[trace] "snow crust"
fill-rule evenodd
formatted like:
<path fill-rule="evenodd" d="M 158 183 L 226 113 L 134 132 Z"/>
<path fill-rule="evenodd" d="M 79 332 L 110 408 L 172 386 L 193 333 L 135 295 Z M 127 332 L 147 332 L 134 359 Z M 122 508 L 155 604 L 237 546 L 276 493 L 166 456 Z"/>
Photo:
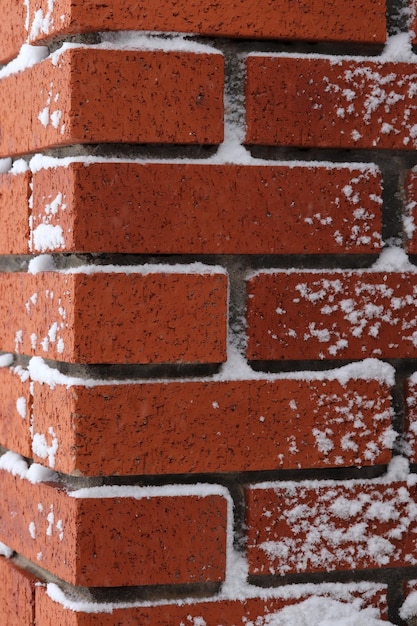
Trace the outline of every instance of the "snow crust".
<path fill-rule="evenodd" d="M 14 359 L 13 354 L 6 353 L 0 355 L 0 367 L 8 367 L 12 365 Z"/>
<path fill-rule="evenodd" d="M 56 481 L 57 475 L 49 469 L 46 468 L 41 465 L 34 463 L 29 467 L 26 461 L 19 455 L 11 451 L 9 451 L 0 457 L 0 469 L 4 470 L 10 473 L 14 476 L 27 480 L 33 484 L 43 482 Z"/>
<path fill-rule="evenodd" d="M 33 66 L 46 58 L 49 52 L 47 46 L 32 46 L 28 44 L 23 44 L 19 52 L 18 56 L 9 63 L 0 69 L 0 79 L 25 70 Z"/>
<path fill-rule="evenodd" d="M 180 274 L 218 274 L 227 275 L 227 271 L 223 266 L 215 265 L 207 265 L 200 262 L 196 262 L 188 264 L 147 264 L 130 266 L 116 265 L 88 265 L 57 270 L 52 255 L 45 254 L 34 258 L 29 262 L 28 273 L 35 274 L 45 271 L 54 271 L 61 274 L 85 274 L 108 273 L 134 274 L 147 275 L 155 273 Z"/>
<path fill-rule="evenodd" d="M 395 380 L 395 370 L 390 364 L 374 359 L 367 359 L 330 370 L 322 371 L 304 371 L 287 373 L 269 374 L 262 372 L 256 372 L 251 369 L 241 355 L 234 350 L 230 357 L 230 362 L 226 364 L 221 372 L 211 377 L 190 378 L 186 380 L 195 381 L 222 381 L 245 380 L 286 380 L 325 381 L 337 381 L 344 386 L 351 380 L 375 380 L 392 387 Z M 162 382 L 167 382 L 168 379 L 152 379 L 116 380 L 84 378 L 63 374 L 48 365 L 42 357 L 32 357 L 29 362 L 28 369 L 31 380 L 42 384 L 46 384 L 52 389 L 59 384 L 69 388 L 75 386 L 95 387 L 105 385 L 138 384 L 145 382 L 149 384 L 158 384 Z M 170 377 L 169 381 L 182 380 Z"/>
<path fill-rule="evenodd" d="M 288 606 L 277 612 L 262 619 L 257 619 L 255 623 L 250 621 L 246 622 L 246 626 L 389 626 L 389 622 L 380 619 L 378 610 L 372 607 L 368 607 L 364 609 L 358 608 L 357 603 L 349 604 L 328 598 L 320 597 L 311 597 L 298 604 Z"/>
<path fill-rule="evenodd" d="M 334 608 L 340 617 L 346 616 L 348 610 L 353 617 L 366 617 L 376 620 L 377 610 L 363 608 L 367 598 L 380 591 L 384 592 L 386 588 L 383 584 L 360 582 L 358 583 L 347 583 L 297 584 L 285 586 L 278 588 L 263 589 L 252 586 L 246 583 L 241 587 L 238 595 L 229 595 L 222 593 L 214 597 L 206 598 L 199 602 L 191 599 L 175 600 L 166 600 L 137 603 L 93 603 L 81 600 L 75 600 L 67 595 L 54 583 L 48 583 L 47 588 L 47 595 L 54 601 L 75 612 L 96 613 L 111 613 L 117 609 L 176 604 L 182 606 L 192 606 L 225 600 L 242 600 L 257 597 L 267 600 L 273 598 L 279 598 L 290 601 L 301 600 L 297 605 L 300 609 L 300 619 L 305 609 L 305 597 L 310 595 L 317 599 L 316 609 L 310 616 L 311 620 L 317 620 L 321 617 L 318 611 L 322 609 L 322 604 L 317 598 L 322 598 L 324 603 L 328 603 L 331 598 L 334 603 Z M 370 622 L 346 623 L 336 624 L 340 626 L 390 626 L 389 621 L 380 622 Z M 260 626 L 268 624 L 262 617 L 254 622 L 246 622 L 247 626 Z M 328 624 L 317 621 L 310 621 L 307 626 L 336 626 L 332 621 Z M 284 622 L 278 626 L 302 626 L 298 621 Z M 356 593 L 363 595 L 365 601 L 360 597 L 355 597 Z M 200 626 L 206 626 L 204 618 Z M 273 616 L 281 614 L 284 609 Z M 310 604 L 310 609 L 314 608 Z"/>
<path fill-rule="evenodd" d="M 417 590 L 409 593 L 401 608 L 399 613 L 400 617 L 404 620 L 408 620 L 417 617 Z M 417 583 L 416 579 L 408 582 L 411 587 L 416 587 Z"/>

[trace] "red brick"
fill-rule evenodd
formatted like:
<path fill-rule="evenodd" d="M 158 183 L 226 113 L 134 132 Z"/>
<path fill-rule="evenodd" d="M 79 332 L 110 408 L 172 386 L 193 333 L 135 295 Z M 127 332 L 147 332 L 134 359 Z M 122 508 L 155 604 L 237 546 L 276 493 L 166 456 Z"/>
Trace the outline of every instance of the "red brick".
<path fill-rule="evenodd" d="M 405 185 L 406 207 L 406 215 L 404 220 L 404 224 L 407 241 L 406 242 L 406 246 L 408 254 L 417 255 L 417 234 L 415 226 L 417 217 L 417 175 L 413 172 L 408 172 L 406 176 Z"/>
<path fill-rule="evenodd" d="M 215 273 L 179 273 L 166 267 L 159 271 L 155 265 L 150 273 L 138 271 L 130 274 L 109 272 L 92 274 L 48 272 L 32 275 L 22 273 L 0 274 L 0 333 L 3 351 L 34 354 L 68 362 L 103 363 L 222 362 L 226 356 L 227 280 L 226 274 Z"/>
<path fill-rule="evenodd" d="M 404 384 L 405 400 L 405 441 L 407 448 L 407 452 L 410 463 L 417 463 L 417 382 L 415 376 L 407 379 Z"/>
<path fill-rule="evenodd" d="M 35 586 L 38 581 L 35 576 L 23 570 L 17 566 L 10 560 L 0 557 L 0 604 L 1 608 L 0 621 L 0 626 L 34 626 L 35 622 Z"/>
<path fill-rule="evenodd" d="M 207 626 L 236 626 L 272 614 L 289 605 L 301 602 L 311 596 L 324 596 L 343 602 L 355 601 L 356 606 L 363 608 L 371 606 L 380 610 L 382 617 L 385 617 L 386 607 L 386 585 L 366 584 L 355 585 L 323 585 L 308 589 L 300 585 L 293 585 L 264 595 L 260 592 L 259 597 L 237 600 L 213 599 L 212 601 L 188 602 L 147 607 L 114 608 L 112 613 L 102 612 L 95 613 L 66 609 L 59 603 L 51 599 L 44 587 L 38 588 L 36 594 L 36 610 L 37 622 L 44 626 L 97 626 L 136 626 L 140 624 L 144 626 L 178 626 L 189 623 L 203 623 Z"/>
<path fill-rule="evenodd" d="M 0 4 L 2 18 L 0 22 L 0 62 L 5 63 L 15 57 L 18 53 L 21 46 L 27 39 L 27 31 L 25 27 L 27 12 L 25 7 L 25 3 L 18 0 L 2 0 Z"/>
<path fill-rule="evenodd" d="M 257 56 L 247 58 L 246 108 L 247 126 L 246 143 L 306 147 L 349 148 L 381 148 L 414 150 L 417 146 L 417 112 L 414 102 L 417 75 L 414 64 L 365 60 L 356 61 L 351 59 L 340 60 L 327 57 L 287 56 Z"/>
<path fill-rule="evenodd" d="M 308 481 L 299 483 L 273 483 L 259 487 L 255 486 L 246 488 L 247 510 L 247 552 L 250 575 L 288 574 L 293 573 L 410 566 L 417 564 L 415 500 L 415 487 L 409 488 L 406 482 L 383 483 L 375 481 Z"/>
<path fill-rule="evenodd" d="M 92 388 L 60 385 L 51 388 L 46 384 L 34 383 L 33 429 L 35 440 L 34 450 L 36 460 L 47 465 L 52 461 L 55 469 L 64 473 L 82 475 L 109 475 L 231 472 L 369 465 L 388 463 L 391 457 L 389 449 L 392 442 L 390 393 L 389 386 L 375 380 L 352 379 L 343 384 L 335 380 L 294 380 L 282 378 L 274 381 L 256 380 L 217 382 L 164 382 L 124 385 L 103 385 Z M 47 450 L 53 450 L 55 438 L 58 447 L 52 458 L 48 457 Z"/>
<path fill-rule="evenodd" d="M 417 320 L 415 314 L 415 307 L 417 303 L 417 274 L 413 272 L 377 271 L 293 271 L 258 272 L 248 283 L 248 342 L 247 355 L 250 360 L 359 359 L 367 357 L 396 358 L 417 357 Z"/>
<path fill-rule="evenodd" d="M 27 254 L 29 250 L 28 248 L 29 236 L 29 204 L 31 175 L 29 171 L 17 174 L 0 174 L 0 216 L 2 227 L 0 231 L 0 254 Z"/>
<path fill-rule="evenodd" d="M 34 174 L 32 251 L 109 252 L 159 254 L 237 254 L 378 253 L 381 243 L 381 175 L 376 168 L 333 167 L 305 165 L 290 167 L 282 165 L 247 166 L 235 165 L 156 163 L 98 163 L 87 165 L 81 162 L 64 167 L 40 170 Z M 46 225 L 51 230 L 51 237 L 41 238 Z M 50 211 L 54 201 L 58 210 Z"/>
<path fill-rule="evenodd" d="M 0 444 L 4 447 L 12 450 L 28 458 L 32 457 L 31 416 L 31 400 L 29 375 L 27 371 L 19 367 L 13 368 L 0 367 Z"/>
<path fill-rule="evenodd" d="M 91 0 L 61 0 L 54 2 L 52 11 L 46 0 L 38 0 L 30 3 L 30 23 L 32 24 L 35 12 L 41 8 L 43 17 L 49 19 L 49 23 L 38 29 L 33 29 L 32 42 L 78 33 L 111 30 L 133 30 L 181 32 L 232 37 L 371 42 L 384 42 L 386 37 L 385 16 L 385 2 L 381 0 L 352 0 L 348 13 L 342 0 L 323 0 L 313 3 L 289 4 L 281 0 L 274 2 L 266 0 L 232 0 L 227 3 L 211 3 L 207 0 L 176 1 L 172 0 L 163 3 L 146 0 L 140 4 L 118 0 L 97 4 Z"/>
<path fill-rule="evenodd" d="M 213 144 L 221 142 L 223 137 L 223 55 L 170 51 L 115 50 L 79 47 L 67 49 L 58 56 L 46 59 L 23 72 L 11 75 L 0 81 L 0 109 L 2 117 L 2 132 L 0 140 L 0 156 L 16 155 L 46 148 L 77 143 L 148 143 Z"/>
<path fill-rule="evenodd" d="M 222 581 L 225 573 L 227 501 L 220 493 L 221 489 L 211 488 L 207 495 L 198 496 L 192 487 L 185 487 L 176 496 L 174 486 L 170 492 L 137 488 L 131 489 L 128 496 L 123 489 L 116 489 L 111 497 L 90 497 L 91 491 L 85 489 L 79 494 L 84 497 L 73 497 L 52 483 L 31 483 L 26 479 L 12 476 L 8 471 L 1 470 L 1 515 L 0 540 L 20 554 L 62 579 L 74 585 L 107 587 L 210 582 Z"/>

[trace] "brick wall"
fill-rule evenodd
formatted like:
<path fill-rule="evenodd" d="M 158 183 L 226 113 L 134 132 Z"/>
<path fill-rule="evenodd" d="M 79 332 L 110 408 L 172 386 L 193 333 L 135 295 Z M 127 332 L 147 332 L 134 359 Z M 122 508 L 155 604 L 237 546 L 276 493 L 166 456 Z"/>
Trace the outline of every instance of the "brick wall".
<path fill-rule="evenodd" d="M 417 59 L 412 50 L 417 30 L 414 7 L 401 0 L 329 0 L 294 2 L 279 0 L 184 1 L 0 0 L 0 253 L 0 626 L 163 626 L 263 626 L 279 610 L 313 597 L 348 603 L 398 625 L 417 616 L 417 448 L 417 171 Z"/>

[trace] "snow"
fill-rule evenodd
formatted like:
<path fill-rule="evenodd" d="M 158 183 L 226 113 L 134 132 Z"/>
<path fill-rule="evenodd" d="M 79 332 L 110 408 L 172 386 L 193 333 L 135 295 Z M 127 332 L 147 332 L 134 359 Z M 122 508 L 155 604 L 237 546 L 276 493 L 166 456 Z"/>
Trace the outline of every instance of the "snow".
<path fill-rule="evenodd" d="M 12 365 L 14 359 L 13 354 L 7 353 L 0 355 L 0 367 L 8 367 L 11 365 Z"/>
<path fill-rule="evenodd" d="M 363 609 L 358 608 L 356 604 L 349 604 L 328 598 L 318 597 L 311 597 L 302 602 L 285 608 L 262 619 L 258 618 L 255 622 L 247 621 L 245 626 L 389 626 L 389 622 L 380 619 L 378 610 L 371 607 Z"/>
<path fill-rule="evenodd" d="M 0 555 L 6 558 L 10 558 L 13 554 L 13 550 L 6 545 L 4 543 L 0 542 Z"/>
<path fill-rule="evenodd" d="M 56 474 L 50 470 L 38 464 L 34 463 L 29 467 L 26 461 L 19 455 L 11 451 L 8 451 L 0 457 L 0 469 L 7 471 L 14 476 L 27 480 L 33 484 L 41 482 L 54 481 L 56 480 Z"/>
<path fill-rule="evenodd" d="M 27 44 L 23 44 L 17 57 L 9 63 L 0 69 L 0 79 L 25 70 L 33 66 L 43 60 L 48 56 L 48 48 L 45 46 L 32 46 Z"/>

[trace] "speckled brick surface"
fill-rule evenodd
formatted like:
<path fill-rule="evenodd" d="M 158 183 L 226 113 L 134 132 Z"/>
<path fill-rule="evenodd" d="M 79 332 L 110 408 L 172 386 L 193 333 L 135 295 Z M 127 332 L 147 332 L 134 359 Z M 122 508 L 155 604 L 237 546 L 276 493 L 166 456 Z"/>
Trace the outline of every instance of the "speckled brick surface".
<path fill-rule="evenodd" d="M 390 447 L 392 442 L 390 390 L 388 386 L 375 380 L 350 380 L 343 385 L 336 380 L 314 381 L 298 381 L 285 379 L 272 381 L 174 382 L 87 387 L 58 385 L 51 389 L 47 384 L 34 384 L 33 430 L 35 438 L 42 437 L 50 447 L 55 439 L 58 445 L 53 459 L 55 468 L 63 472 L 84 475 L 114 474 L 119 475 L 229 472 L 370 465 L 388 463 L 391 457 Z M 48 465 L 47 455 L 35 455 L 36 461 Z M 322 445 L 324 436 L 328 445 Z"/>
<path fill-rule="evenodd" d="M 113 497 L 72 497 L 52 484 L 41 483 L 33 484 L 23 478 L 13 476 L 5 470 L 1 470 L 2 497 L 0 507 L 2 522 L 0 529 L 0 540 L 27 558 L 64 580 L 74 585 L 109 587 L 220 581 L 224 579 L 227 511 L 226 500 L 220 495 L 155 495 L 135 491 L 137 497 L 123 497 L 123 492 Z"/>
<path fill-rule="evenodd" d="M 3 350 L 76 363 L 109 363 L 222 362 L 226 358 L 227 276 L 223 273 L 188 273 L 185 265 L 184 273 L 156 271 L 149 273 L 134 272 L 130 274 L 109 272 L 92 274 L 66 274 L 54 272 L 33 275 L 22 273 L 0 273 L 0 303 L 2 343 Z"/>
<path fill-rule="evenodd" d="M 0 110 L 2 118 L 2 130 L 0 138 L 0 156 L 9 156 L 68 144 L 101 142 L 142 143 L 217 144 L 223 140 L 223 56 L 218 53 L 208 54 L 187 52 L 89 49 L 81 47 L 68 49 L 52 60 L 48 58 L 22 73 L 13 74 L 0 81 Z"/>
<path fill-rule="evenodd" d="M 353 148 L 415 150 L 417 143 L 417 111 L 414 101 L 414 86 L 417 74 L 413 63 L 376 62 L 371 59 L 358 61 L 321 56 L 268 56 L 258 55 L 247 58 L 246 107 L 246 119 L 247 125 L 246 144 L 253 144 L 331 148 Z"/>
<path fill-rule="evenodd" d="M 385 0 L 351 0 L 348 13 L 342 0 L 322 0 L 318 2 L 288 3 L 283 0 L 276 1 L 268 0 L 231 0 L 227 3 L 202 0 L 157 2 L 146 0 L 138 4 L 131 1 L 114 0 L 102 2 L 98 5 L 91 0 L 60 0 L 51 6 L 44 0 L 37 0 L 30 4 L 29 22 L 32 23 L 36 10 L 42 10 L 43 18 L 50 17 L 38 28 L 33 30 L 31 41 L 40 41 L 59 35 L 81 32 L 112 30 L 133 30 L 182 32 L 224 37 L 243 37 L 250 38 L 316 40 L 370 42 L 385 42 Z"/>
<path fill-rule="evenodd" d="M 29 240 L 29 218 L 30 214 L 29 201 L 31 193 L 30 185 L 31 181 L 31 173 L 29 171 L 19 174 L 0 174 L 0 218 L 1 222 L 0 235 L 0 254 L 27 254 L 29 250 L 28 246 Z"/>
<path fill-rule="evenodd" d="M 366 271 L 360 272 L 339 271 L 335 272 L 282 271 L 269 273 L 260 272 L 248 281 L 248 344 L 247 355 L 250 360 L 299 359 L 359 359 L 367 357 L 382 358 L 404 358 L 417 356 L 417 321 L 415 314 L 417 274 L 411 273 Z"/>
<path fill-rule="evenodd" d="M 308 164 L 296 166 L 274 165 L 249 166 L 205 164 L 145 163 L 97 163 L 86 166 L 82 163 L 73 163 L 66 167 L 41 170 L 34 174 L 33 189 L 32 250 L 36 252 L 56 251 L 167 254 L 259 254 L 378 253 L 381 245 L 381 175 L 377 168 L 328 167 Z M 41 236 L 45 222 L 51 228 L 60 229 L 61 237 L 46 239 Z M 51 213 L 50 206 L 55 201 L 59 210 Z M 100 197 L 100 212 L 97 211 L 97 193 Z"/>

